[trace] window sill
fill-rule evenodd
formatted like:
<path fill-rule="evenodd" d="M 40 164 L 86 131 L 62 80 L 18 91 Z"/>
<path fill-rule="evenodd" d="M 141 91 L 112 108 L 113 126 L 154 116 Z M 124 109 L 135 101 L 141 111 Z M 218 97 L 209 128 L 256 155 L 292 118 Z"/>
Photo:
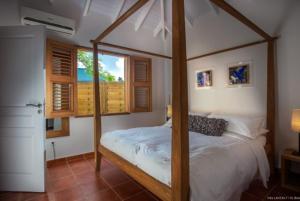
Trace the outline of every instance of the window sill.
<path fill-rule="evenodd" d="M 101 114 L 101 116 L 111 116 L 124 115 L 128 115 L 132 113 L 127 112 L 123 112 L 121 113 L 115 113 L 105 114 Z M 76 115 L 75 118 L 80 118 L 89 117 L 93 117 L 93 115 Z"/>

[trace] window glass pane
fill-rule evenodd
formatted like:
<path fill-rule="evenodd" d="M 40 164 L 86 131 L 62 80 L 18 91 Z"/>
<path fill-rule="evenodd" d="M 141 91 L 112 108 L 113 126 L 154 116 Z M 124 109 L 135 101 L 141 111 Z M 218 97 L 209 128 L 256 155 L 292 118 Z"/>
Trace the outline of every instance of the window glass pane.
<path fill-rule="evenodd" d="M 121 56 L 102 54 L 98 54 L 99 60 L 99 72 L 101 104 L 101 110 L 103 114 L 108 114 L 115 113 L 126 112 L 125 79 L 125 68 L 126 58 Z M 78 115 L 89 115 L 93 114 L 93 60 L 93 56 L 92 52 L 86 51 L 78 50 L 78 59 L 77 63 L 78 65 L 77 74 L 78 84 L 77 82 L 78 94 Z"/>

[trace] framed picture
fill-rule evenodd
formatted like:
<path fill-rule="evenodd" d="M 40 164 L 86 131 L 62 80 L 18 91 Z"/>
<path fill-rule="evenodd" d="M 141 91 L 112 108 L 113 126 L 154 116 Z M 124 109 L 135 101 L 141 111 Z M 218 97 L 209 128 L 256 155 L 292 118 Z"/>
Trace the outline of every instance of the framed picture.
<path fill-rule="evenodd" d="M 207 70 L 203 71 L 196 71 L 196 87 L 197 89 L 208 88 L 213 86 L 213 71 L 211 70 Z"/>
<path fill-rule="evenodd" d="M 247 86 L 251 84 L 250 69 L 250 64 L 248 63 L 240 63 L 236 65 L 230 65 L 228 68 L 228 85 L 231 86 Z"/>

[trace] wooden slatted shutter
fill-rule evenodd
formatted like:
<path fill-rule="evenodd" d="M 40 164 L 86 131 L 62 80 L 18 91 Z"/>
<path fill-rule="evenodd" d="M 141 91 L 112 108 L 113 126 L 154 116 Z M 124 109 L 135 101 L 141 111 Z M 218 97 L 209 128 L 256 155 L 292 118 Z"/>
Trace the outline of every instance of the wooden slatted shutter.
<path fill-rule="evenodd" d="M 50 40 L 47 40 L 47 53 L 46 76 L 47 85 L 46 83 L 47 90 L 46 99 L 46 117 L 49 118 L 62 117 L 66 117 L 74 115 L 74 96 L 76 85 L 75 56 L 75 47 L 71 45 L 64 44 Z"/>
<path fill-rule="evenodd" d="M 131 112 L 151 112 L 152 110 L 152 74 L 151 59 L 147 58 L 133 57 L 130 58 L 131 64 L 130 72 L 131 82 Z"/>

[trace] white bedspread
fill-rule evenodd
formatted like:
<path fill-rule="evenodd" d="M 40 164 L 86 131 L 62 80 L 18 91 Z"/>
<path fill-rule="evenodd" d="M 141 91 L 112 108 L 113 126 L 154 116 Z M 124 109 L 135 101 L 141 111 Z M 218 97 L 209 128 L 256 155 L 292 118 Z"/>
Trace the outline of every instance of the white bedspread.
<path fill-rule="evenodd" d="M 260 137 L 255 140 L 247 140 L 239 138 L 235 135 L 230 133 L 224 133 L 222 137 L 215 137 L 203 135 L 198 133 L 190 132 L 189 138 L 190 146 L 190 177 L 191 201 L 232 201 L 239 200 L 242 192 L 247 189 L 250 183 L 258 173 L 265 186 L 269 177 L 269 167 L 267 158 L 263 148 L 266 142 L 265 137 Z M 140 168 L 150 175 L 162 182 L 170 186 L 171 182 L 171 129 L 167 127 L 161 126 L 157 127 L 136 128 L 127 130 L 122 130 L 105 133 L 101 139 L 101 144 L 107 148 Z"/>

